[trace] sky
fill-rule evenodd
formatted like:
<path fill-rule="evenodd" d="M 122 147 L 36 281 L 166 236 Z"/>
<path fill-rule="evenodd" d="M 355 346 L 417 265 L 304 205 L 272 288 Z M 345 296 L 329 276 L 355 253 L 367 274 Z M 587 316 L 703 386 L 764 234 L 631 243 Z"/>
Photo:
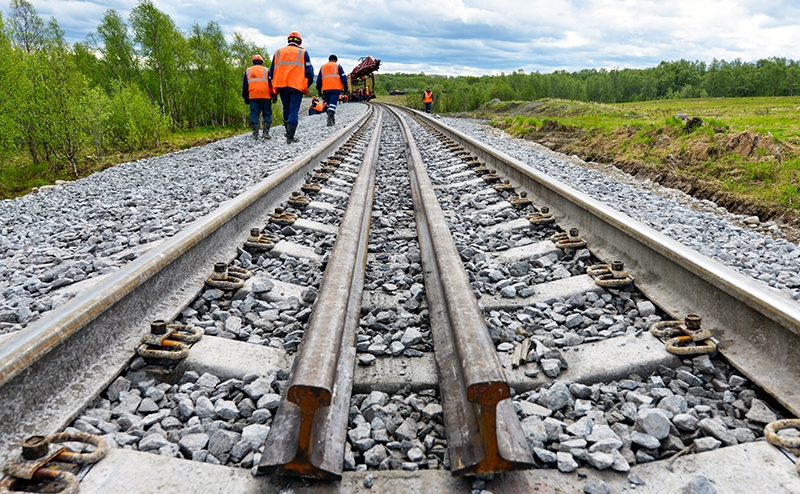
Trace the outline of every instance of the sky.
<path fill-rule="evenodd" d="M 202 26 L 213 20 L 218 23 L 230 41 L 235 31 L 271 52 L 285 44 L 288 32 L 299 31 L 316 70 L 333 53 L 348 73 L 361 57 L 370 55 L 382 61 L 380 71 L 450 75 L 482 75 L 516 71 L 549 73 L 556 70 L 577 71 L 584 69 L 643 68 L 681 59 L 703 61 L 740 59 L 747 62 L 773 57 L 800 60 L 800 3 L 796 0 L 673 0 L 668 2 L 644 0 L 479 0 L 349 0 L 151 0 L 158 9 L 167 14 L 186 33 L 196 21 Z M 45 23 L 54 16 L 70 42 L 82 41 L 97 28 L 104 13 L 113 8 L 126 19 L 139 0 L 29 0 Z M 10 0 L 0 0 L 0 8 L 7 16 Z"/>

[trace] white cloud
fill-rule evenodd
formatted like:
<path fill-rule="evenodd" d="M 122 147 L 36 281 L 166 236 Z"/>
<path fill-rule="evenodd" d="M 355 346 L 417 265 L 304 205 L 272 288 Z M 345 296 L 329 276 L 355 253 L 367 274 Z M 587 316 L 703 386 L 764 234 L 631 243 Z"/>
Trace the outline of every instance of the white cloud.
<path fill-rule="evenodd" d="M 575 70 L 586 68 L 638 67 L 651 66 L 663 60 L 702 60 L 739 58 L 749 61 L 776 56 L 798 59 L 796 48 L 800 43 L 800 6 L 789 0 L 674 0 L 668 3 L 652 0 L 441 0 L 434 2 L 415 0 L 296 0 L 288 3 L 263 0 L 153 0 L 155 6 L 169 15 L 186 32 L 194 21 L 203 25 L 214 19 L 230 38 L 235 29 L 254 42 L 273 51 L 284 44 L 288 31 L 299 30 L 316 66 L 325 61 L 330 53 L 336 53 L 345 67 L 367 54 L 383 60 L 382 70 L 453 74 L 483 74 L 508 72 L 519 69 L 547 72 L 558 69 Z M 54 15 L 70 41 L 82 41 L 88 33 L 95 30 L 107 8 L 116 8 L 125 19 L 139 0 L 112 0 L 104 3 L 88 0 L 30 0 L 45 21 Z"/>

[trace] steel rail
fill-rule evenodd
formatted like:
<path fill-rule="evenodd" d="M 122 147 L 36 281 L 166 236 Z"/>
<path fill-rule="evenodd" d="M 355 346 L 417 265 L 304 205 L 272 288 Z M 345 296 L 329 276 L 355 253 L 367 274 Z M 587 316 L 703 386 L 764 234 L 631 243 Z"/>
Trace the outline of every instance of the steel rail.
<path fill-rule="evenodd" d="M 800 388 L 797 384 L 800 373 L 800 305 L 784 294 L 763 285 L 627 216 L 575 189 L 536 170 L 529 165 L 473 139 L 458 131 L 419 112 L 413 112 L 415 117 L 445 134 L 506 178 L 528 191 L 537 204 L 549 206 L 561 227 L 577 227 L 593 255 L 606 260 L 622 260 L 628 270 L 634 275 L 637 288 L 674 319 L 681 320 L 688 314 L 699 314 L 718 342 L 721 354 L 746 377 L 764 389 L 796 416 L 800 416 Z"/>
<path fill-rule="evenodd" d="M 77 416 L 86 403 L 98 396 L 129 362 L 143 334 L 147 333 L 152 319 L 173 320 L 199 293 L 215 261 L 229 262 L 248 234 L 251 227 L 264 225 L 271 210 L 302 184 L 305 176 L 323 159 L 345 141 L 369 118 L 370 110 L 316 147 L 206 216 L 197 220 L 178 233 L 28 327 L 5 339 L 0 345 L 0 459 L 8 459 L 12 448 L 30 434 L 48 435 L 63 429 Z"/>
<path fill-rule="evenodd" d="M 382 113 L 379 109 L 372 135 L 350 195 L 350 199 L 338 232 L 301 346 L 295 358 L 289 382 L 271 427 L 258 468 L 259 473 L 281 473 L 321 479 L 341 479 L 356 355 L 356 334 L 359 322 L 363 289 L 382 120 Z"/>
<path fill-rule="evenodd" d="M 457 475 L 496 473 L 535 466 L 533 458 L 510 398 L 510 387 L 505 377 L 481 310 L 474 295 L 445 218 L 408 125 L 399 113 L 391 109 L 400 124 L 407 155 L 418 234 L 420 243 L 436 363 L 439 371 L 440 389 L 452 474 Z"/>

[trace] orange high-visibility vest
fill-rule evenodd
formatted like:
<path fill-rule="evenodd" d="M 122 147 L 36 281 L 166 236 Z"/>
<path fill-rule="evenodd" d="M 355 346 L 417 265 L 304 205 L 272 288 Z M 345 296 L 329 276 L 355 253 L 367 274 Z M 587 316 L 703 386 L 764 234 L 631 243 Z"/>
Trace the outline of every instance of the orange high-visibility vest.
<path fill-rule="evenodd" d="M 426 103 L 432 103 L 433 101 L 432 92 L 426 90 L 424 94 L 424 97 L 423 102 Z"/>
<path fill-rule="evenodd" d="M 296 89 L 307 93 L 308 89 L 308 81 L 305 74 L 305 50 L 299 47 L 292 45 L 276 50 L 274 57 L 274 62 L 272 84 L 275 90 L 288 87 Z"/>
<path fill-rule="evenodd" d="M 324 106 L 324 102 L 320 100 L 317 100 L 317 101 L 313 107 L 313 109 L 321 113 L 322 112 L 323 112 L 325 108 Z"/>
<path fill-rule="evenodd" d="M 322 80 L 321 85 L 322 91 L 342 91 L 344 87 L 339 72 L 339 64 L 331 61 L 324 64 L 321 68 Z"/>
<path fill-rule="evenodd" d="M 272 99 L 272 93 L 270 89 L 268 78 L 268 72 L 267 68 L 261 65 L 255 65 L 247 69 L 246 76 L 247 76 L 249 97 L 251 99 Z"/>

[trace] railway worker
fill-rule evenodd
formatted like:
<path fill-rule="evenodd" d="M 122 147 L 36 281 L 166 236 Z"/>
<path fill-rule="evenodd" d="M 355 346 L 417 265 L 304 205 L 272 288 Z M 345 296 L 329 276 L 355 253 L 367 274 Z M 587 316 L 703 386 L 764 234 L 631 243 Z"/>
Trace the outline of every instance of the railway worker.
<path fill-rule="evenodd" d="M 316 85 L 318 90 L 327 104 L 327 126 L 331 126 L 335 125 L 335 113 L 338 101 L 342 92 L 348 90 L 348 80 L 343 68 L 338 63 L 338 58 L 335 54 L 329 56 L 329 61 L 322 66 L 318 75 Z"/>
<path fill-rule="evenodd" d="M 245 104 L 249 104 L 250 108 L 250 121 L 253 138 L 257 140 L 260 124 L 259 119 L 263 114 L 263 139 L 270 139 L 269 129 L 272 121 L 272 102 L 276 95 L 272 90 L 268 78 L 268 73 L 267 68 L 263 66 L 263 59 L 259 54 L 255 54 L 252 58 L 253 65 L 245 71 L 242 86 L 242 94 Z"/>
<path fill-rule="evenodd" d="M 314 72 L 308 52 L 299 46 L 303 43 L 301 36 L 298 32 L 294 31 L 287 36 L 288 45 L 275 51 L 269 71 L 269 77 L 272 87 L 280 96 L 283 107 L 287 143 L 297 142 L 295 135 L 299 120 L 299 112 L 303 94 L 308 94 L 308 89 L 314 79 Z"/>
<path fill-rule="evenodd" d="M 312 97 L 311 105 L 309 109 L 309 115 L 313 115 L 320 114 L 325 112 L 325 103 L 323 100 L 319 100 L 316 96 Z"/>
<path fill-rule="evenodd" d="M 431 113 L 432 106 L 433 102 L 433 97 L 432 92 L 430 87 L 427 87 L 427 88 L 424 93 L 423 98 L 423 102 L 425 105 L 425 109 L 426 113 Z"/>

